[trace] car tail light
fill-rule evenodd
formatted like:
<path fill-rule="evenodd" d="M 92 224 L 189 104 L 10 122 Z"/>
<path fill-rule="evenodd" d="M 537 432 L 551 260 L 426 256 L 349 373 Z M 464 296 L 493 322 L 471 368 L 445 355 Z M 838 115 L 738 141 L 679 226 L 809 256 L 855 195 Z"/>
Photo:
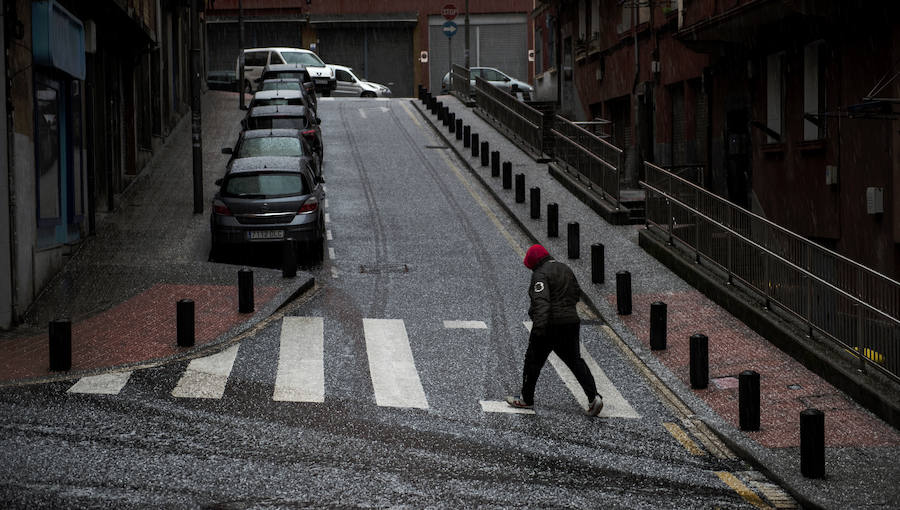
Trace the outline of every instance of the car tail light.
<path fill-rule="evenodd" d="M 318 199 L 314 197 L 311 197 L 301 206 L 297 213 L 298 214 L 310 214 L 318 209 Z"/>
<path fill-rule="evenodd" d="M 309 129 L 301 132 L 302 135 L 306 137 L 314 137 L 315 133 L 315 130 L 311 129 Z"/>
<path fill-rule="evenodd" d="M 224 203 L 216 199 L 213 203 L 213 209 L 214 213 L 219 215 L 226 216 L 232 216 L 232 213 Z"/>

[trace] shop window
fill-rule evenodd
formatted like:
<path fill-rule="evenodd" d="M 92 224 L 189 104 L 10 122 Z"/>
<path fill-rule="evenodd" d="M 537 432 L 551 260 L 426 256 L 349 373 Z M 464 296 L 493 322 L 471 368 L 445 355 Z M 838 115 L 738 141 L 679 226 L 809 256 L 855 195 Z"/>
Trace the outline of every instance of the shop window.
<path fill-rule="evenodd" d="M 39 223 L 44 224 L 57 224 L 61 216 L 60 205 L 60 173 L 61 169 L 60 154 L 60 82 L 44 77 L 36 76 L 35 87 L 35 98 L 36 104 L 35 113 L 36 147 L 37 210 Z"/>

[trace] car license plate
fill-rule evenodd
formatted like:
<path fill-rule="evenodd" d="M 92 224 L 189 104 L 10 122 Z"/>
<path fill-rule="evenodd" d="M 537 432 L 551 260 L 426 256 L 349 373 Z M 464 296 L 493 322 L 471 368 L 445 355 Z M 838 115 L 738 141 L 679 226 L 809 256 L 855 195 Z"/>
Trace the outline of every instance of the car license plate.
<path fill-rule="evenodd" d="M 326 84 L 328 83 L 328 79 L 326 78 L 316 78 L 315 81 L 315 83 L 320 84 Z"/>
<path fill-rule="evenodd" d="M 258 231 L 252 231 L 248 232 L 248 236 L 249 240 L 263 240 L 282 239 L 284 236 L 284 230 L 260 230 Z"/>

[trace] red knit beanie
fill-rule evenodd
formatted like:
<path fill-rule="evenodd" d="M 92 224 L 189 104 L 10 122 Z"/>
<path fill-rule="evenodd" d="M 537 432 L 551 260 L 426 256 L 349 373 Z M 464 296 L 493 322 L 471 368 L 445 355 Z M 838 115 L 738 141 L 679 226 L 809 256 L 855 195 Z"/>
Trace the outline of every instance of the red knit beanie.
<path fill-rule="evenodd" d="M 530 269 L 533 270 L 541 260 L 549 256 L 549 252 L 542 246 L 536 243 L 529 248 L 524 259 L 524 265 Z"/>

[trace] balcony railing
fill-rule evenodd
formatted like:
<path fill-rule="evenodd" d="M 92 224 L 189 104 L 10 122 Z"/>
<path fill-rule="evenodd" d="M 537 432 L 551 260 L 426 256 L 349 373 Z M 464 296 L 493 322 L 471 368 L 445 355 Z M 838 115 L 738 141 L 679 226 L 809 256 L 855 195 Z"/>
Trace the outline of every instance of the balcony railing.
<path fill-rule="evenodd" d="M 737 280 L 762 297 L 768 307 L 776 306 L 805 325 L 810 336 L 817 332 L 857 357 L 863 363 L 875 367 L 900 381 L 900 283 L 820 246 L 751 212 L 737 206 L 672 173 L 649 163 L 644 163 L 646 179 L 640 183 L 647 191 L 646 217 L 649 228 L 663 231 L 671 244 L 678 243 L 692 251 L 697 262 L 709 261 L 722 270 L 730 283 Z"/>

